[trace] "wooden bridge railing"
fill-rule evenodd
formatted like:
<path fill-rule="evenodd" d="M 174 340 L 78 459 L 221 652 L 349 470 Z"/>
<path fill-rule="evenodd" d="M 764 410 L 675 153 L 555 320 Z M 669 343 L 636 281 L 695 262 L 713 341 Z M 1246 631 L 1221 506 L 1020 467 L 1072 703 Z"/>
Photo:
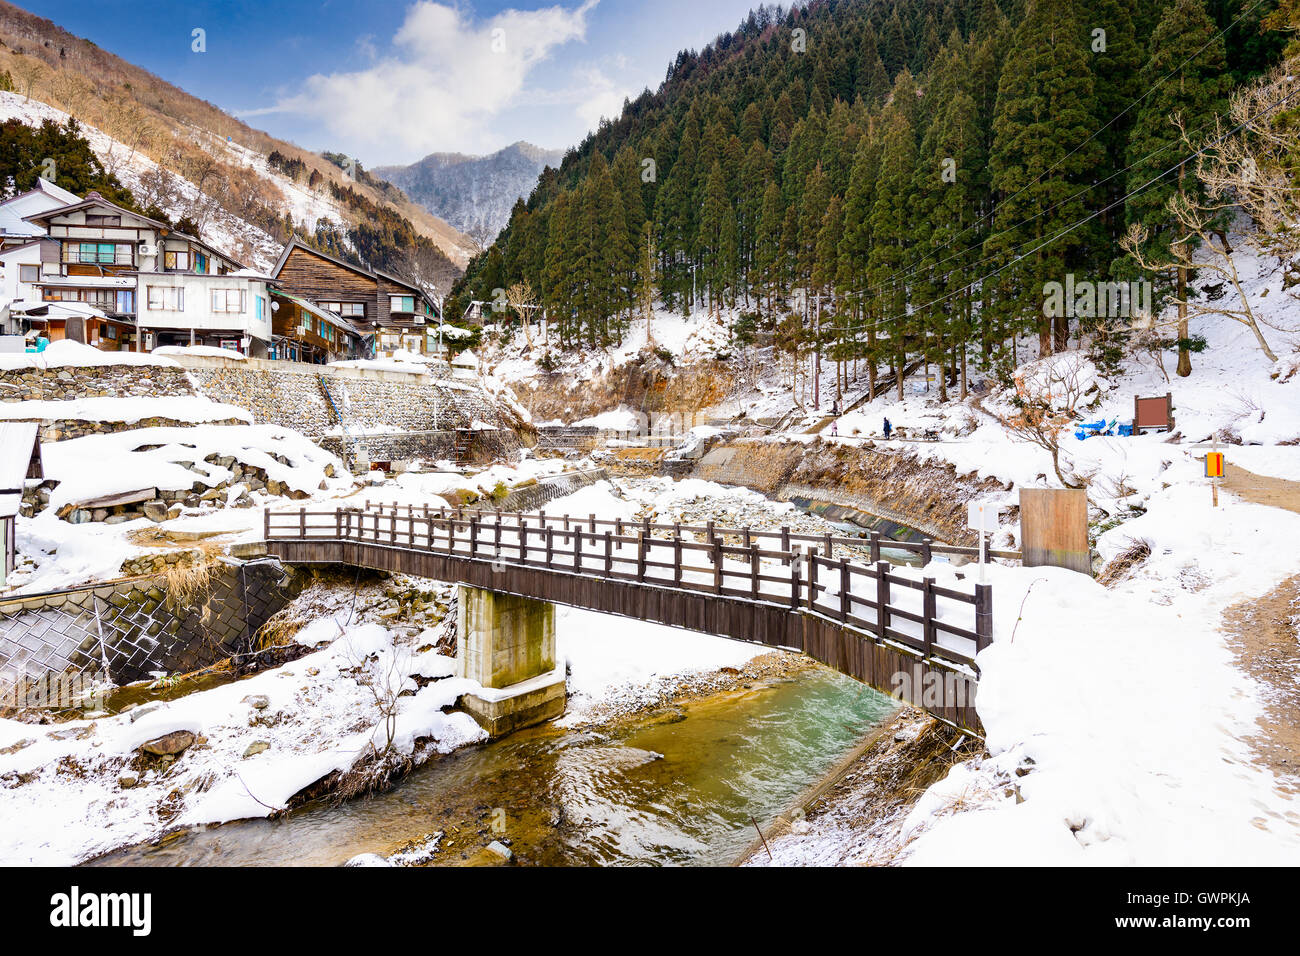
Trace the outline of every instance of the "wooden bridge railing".
<path fill-rule="evenodd" d="M 860 539 L 720 527 L 711 522 L 701 526 L 559 516 L 490 513 L 403 506 L 327 511 L 265 512 L 265 540 L 358 542 L 500 564 L 502 569 L 515 566 L 672 588 L 787 606 L 793 612 L 805 610 L 924 655 L 977 670 L 974 656 L 992 641 L 992 597 L 989 585 L 975 585 L 972 593 L 939 586 L 934 579 L 901 573 L 879 557 L 882 543 L 871 540 L 872 564 L 866 565 L 833 554 L 834 545 L 846 542 L 861 546 Z"/>

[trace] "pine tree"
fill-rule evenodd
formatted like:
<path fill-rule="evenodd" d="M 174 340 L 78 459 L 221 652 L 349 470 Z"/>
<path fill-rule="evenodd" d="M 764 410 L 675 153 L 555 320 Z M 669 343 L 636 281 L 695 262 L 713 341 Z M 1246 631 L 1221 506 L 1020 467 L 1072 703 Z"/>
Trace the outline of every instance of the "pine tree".
<path fill-rule="evenodd" d="M 872 247 L 868 258 L 867 278 L 879 311 L 875 324 L 880 334 L 888 335 L 889 353 L 895 367 L 898 396 L 902 399 L 908 340 L 913 332 L 908 315 L 908 284 L 904 272 L 909 260 L 908 250 L 911 244 L 911 228 L 908 205 L 908 191 L 915 175 L 917 160 L 915 134 L 906 110 L 892 106 L 885 114 L 880 165 L 871 218 Z"/>
<path fill-rule="evenodd" d="M 1066 347 L 1069 328 L 1066 315 L 1048 316 L 1044 288 L 1047 282 L 1065 282 L 1068 269 L 1097 267 L 1087 259 L 1088 252 L 1103 246 L 1096 227 L 1072 228 L 1098 203 L 1085 187 L 1093 183 L 1103 154 L 1095 139 L 1088 141 L 1098 126 L 1096 102 L 1076 0 L 1030 0 L 1026 16 L 1014 34 L 1011 52 L 1001 77 L 994 121 L 994 146 L 991 156 L 992 184 L 999 201 L 985 250 L 999 270 L 991 311 L 1003 324 L 1003 333 L 1037 327 L 1041 355 Z"/>
<path fill-rule="evenodd" d="M 1140 107 L 1129 144 L 1129 161 L 1127 222 L 1147 227 L 1149 237 L 1143 252 L 1152 259 L 1166 259 L 1177 233 L 1167 203 L 1179 189 L 1204 197 L 1198 179 L 1183 166 L 1175 173 L 1150 183 L 1177 163 L 1189 150 L 1174 119 L 1181 121 L 1197 147 L 1213 127 L 1213 116 L 1224 113 L 1231 81 L 1226 75 L 1226 57 L 1223 43 L 1201 0 L 1174 0 L 1154 31 L 1140 79 L 1141 88 L 1148 92 Z M 1191 374 L 1190 335 L 1185 305 L 1180 307 L 1178 331 L 1179 349 L 1177 373 L 1184 377 Z M 1188 274 L 1181 268 L 1176 275 L 1176 297 L 1185 301 Z M 1153 308 L 1166 299 L 1168 291 L 1151 276 L 1157 295 L 1153 296 Z M 1205 45 L 1205 49 L 1174 76 L 1169 76 L 1193 52 Z"/>

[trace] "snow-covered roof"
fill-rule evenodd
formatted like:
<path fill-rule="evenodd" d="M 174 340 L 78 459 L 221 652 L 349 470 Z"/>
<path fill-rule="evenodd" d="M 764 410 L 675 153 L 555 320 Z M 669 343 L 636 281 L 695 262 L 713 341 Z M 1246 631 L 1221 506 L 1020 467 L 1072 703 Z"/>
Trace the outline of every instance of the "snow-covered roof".
<path fill-rule="evenodd" d="M 39 461 L 38 424 L 23 422 L 0 422 L 0 517 L 13 517 L 21 504 L 22 492 L 33 458 Z"/>
<path fill-rule="evenodd" d="M 33 189 L 0 202 L 0 208 L 23 201 L 37 194 L 43 194 L 62 205 L 74 204 L 81 201 L 77 195 L 59 186 L 55 183 L 43 177 L 38 177 Z"/>

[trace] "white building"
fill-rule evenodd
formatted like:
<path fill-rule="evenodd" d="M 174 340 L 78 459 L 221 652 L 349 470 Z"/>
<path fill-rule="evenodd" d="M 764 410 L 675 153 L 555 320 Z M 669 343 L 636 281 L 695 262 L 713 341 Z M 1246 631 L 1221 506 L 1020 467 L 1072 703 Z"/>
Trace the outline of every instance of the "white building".
<path fill-rule="evenodd" d="M 16 298 L 39 300 L 39 305 L 22 310 L 33 328 L 44 331 L 51 340 L 69 337 L 109 350 L 149 351 L 160 346 L 208 345 L 236 350 L 264 358 L 271 335 L 269 278 L 256 273 L 198 239 L 174 231 L 165 224 L 122 208 L 92 192 L 83 200 L 25 217 L 24 221 L 39 226 L 48 237 L 36 257 L 40 275 L 28 276 L 34 295 L 15 287 Z M 77 304 L 75 311 L 86 318 L 65 315 L 54 303 Z M 20 268 L 34 263 L 14 262 Z"/>

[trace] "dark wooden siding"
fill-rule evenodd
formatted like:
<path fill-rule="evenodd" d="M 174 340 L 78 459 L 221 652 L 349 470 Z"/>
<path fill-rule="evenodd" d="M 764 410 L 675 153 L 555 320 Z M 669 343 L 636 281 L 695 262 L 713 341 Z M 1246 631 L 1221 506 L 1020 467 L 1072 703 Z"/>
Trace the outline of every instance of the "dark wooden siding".
<path fill-rule="evenodd" d="M 364 325 L 387 320 L 388 307 L 387 298 L 379 296 L 377 280 L 339 265 L 304 248 L 295 246 L 291 251 L 277 277 L 285 291 L 318 301 L 363 302 L 365 307 Z M 353 324 L 362 325 L 362 320 L 356 319 Z"/>

